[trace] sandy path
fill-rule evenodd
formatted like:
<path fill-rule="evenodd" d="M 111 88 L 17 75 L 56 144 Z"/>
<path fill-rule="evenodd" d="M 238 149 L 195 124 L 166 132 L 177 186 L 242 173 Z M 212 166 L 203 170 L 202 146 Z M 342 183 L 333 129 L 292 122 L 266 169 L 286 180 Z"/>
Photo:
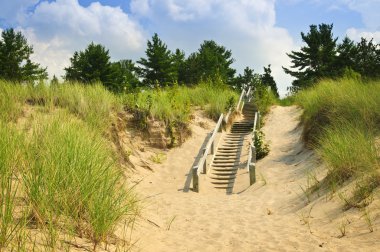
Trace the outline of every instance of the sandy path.
<path fill-rule="evenodd" d="M 346 239 L 339 239 L 317 231 L 318 223 L 313 226 L 313 234 L 311 234 L 308 226 L 301 221 L 305 212 L 308 208 L 300 186 L 304 184 L 307 170 L 316 166 L 316 159 L 311 151 L 303 149 L 299 140 L 301 129 L 297 127 L 300 111 L 294 107 L 275 107 L 268 116 L 263 129 L 270 144 L 271 153 L 257 164 L 257 183 L 242 193 L 229 195 L 213 191 L 197 193 L 186 190 L 187 176 L 202 143 L 209 130 L 205 130 L 199 127 L 193 128 L 194 136 L 180 148 L 174 149 L 168 152 L 168 157 L 165 163 L 154 167 L 155 173 L 143 172 L 135 176 L 143 178 L 136 189 L 143 201 L 142 217 L 137 223 L 132 238 L 136 243 L 134 249 L 138 251 L 343 251 L 356 251 L 374 246 L 368 243 L 365 248 L 361 243 L 353 243 Z"/>

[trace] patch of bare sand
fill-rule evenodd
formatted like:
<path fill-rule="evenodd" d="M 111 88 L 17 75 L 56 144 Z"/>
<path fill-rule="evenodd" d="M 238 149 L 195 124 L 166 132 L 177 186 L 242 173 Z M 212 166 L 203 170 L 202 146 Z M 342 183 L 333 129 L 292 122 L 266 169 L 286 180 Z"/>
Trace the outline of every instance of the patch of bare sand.
<path fill-rule="evenodd" d="M 166 161 L 162 164 L 156 164 L 151 167 L 155 171 L 140 170 L 132 177 L 136 181 L 142 181 L 135 187 L 142 199 L 143 209 L 132 235 L 132 241 L 136 242 L 134 248 L 138 251 L 364 251 L 380 249 L 379 236 L 379 219 L 372 212 L 374 232 L 370 233 L 360 211 L 352 210 L 342 213 L 342 202 L 336 195 L 329 199 L 327 195 L 313 198 L 309 204 L 301 188 L 306 186 L 307 174 L 314 173 L 318 176 L 323 176 L 323 167 L 311 150 L 304 149 L 300 139 L 301 129 L 298 125 L 301 111 L 295 107 L 274 107 L 268 115 L 263 129 L 270 144 L 271 153 L 257 164 L 257 183 L 242 193 L 229 195 L 210 192 L 195 193 L 188 189 L 191 181 L 188 175 L 201 145 L 213 126 L 212 122 L 208 122 L 210 129 L 201 128 L 195 122 L 192 126 L 193 136 L 179 148 L 168 151 Z M 351 222 L 346 226 L 347 232 L 346 237 L 340 238 L 340 228 L 343 217 Z M 371 205 L 375 208 L 378 203 L 376 199 Z"/>

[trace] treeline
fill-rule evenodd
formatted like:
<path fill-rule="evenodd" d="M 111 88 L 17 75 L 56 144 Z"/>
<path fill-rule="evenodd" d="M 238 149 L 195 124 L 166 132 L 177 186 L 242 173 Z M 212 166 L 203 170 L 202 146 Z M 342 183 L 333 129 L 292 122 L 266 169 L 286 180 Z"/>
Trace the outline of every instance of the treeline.
<path fill-rule="evenodd" d="M 212 40 L 203 41 L 198 50 L 186 57 L 185 52 L 180 49 L 170 50 L 157 34 L 153 34 L 152 39 L 147 41 L 147 46 L 144 57 L 135 62 L 129 59 L 112 62 L 108 50 L 103 45 L 90 43 L 84 51 L 76 51 L 70 59 L 70 66 L 66 67 L 63 78 L 67 81 L 78 81 L 84 83 L 100 82 L 108 89 L 114 92 L 131 92 L 140 88 L 172 86 L 176 83 L 189 86 L 195 85 L 202 81 L 210 80 L 214 83 L 224 83 L 238 90 L 249 83 L 253 85 L 270 86 L 274 94 L 278 97 L 277 85 L 271 73 L 271 66 L 264 67 L 264 74 L 255 73 L 253 69 L 246 67 L 243 74 L 236 75 L 236 71 L 231 65 L 235 61 L 230 50 Z M 17 82 L 30 82 L 47 79 L 47 70 L 36 63 L 32 63 L 29 58 L 33 51 L 32 46 L 28 45 L 26 39 L 20 32 L 15 32 L 12 28 L 3 31 L 0 43 L 0 78 Z M 58 78 L 54 75 L 52 83 L 58 83 Z"/>
<path fill-rule="evenodd" d="M 380 78 L 380 44 L 376 44 L 372 39 L 368 40 L 361 37 L 361 41 L 356 43 L 347 37 L 344 38 L 341 43 L 338 43 L 338 37 L 334 37 L 332 32 L 333 24 L 321 24 L 319 25 L 310 25 L 310 31 L 306 34 L 301 32 L 302 41 L 307 44 L 301 48 L 300 51 L 293 51 L 287 55 L 290 57 L 292 64 L 291 69 L 283 67 L 285 73 L 289 74 L 295 78 L 290 89 L 291 92 L 295 92 L 301 89 L 312 86 L 319 81 L 326 78 L 335 79 L 345 76 L 354 77 L 360 77 L 368 79 Z"/>

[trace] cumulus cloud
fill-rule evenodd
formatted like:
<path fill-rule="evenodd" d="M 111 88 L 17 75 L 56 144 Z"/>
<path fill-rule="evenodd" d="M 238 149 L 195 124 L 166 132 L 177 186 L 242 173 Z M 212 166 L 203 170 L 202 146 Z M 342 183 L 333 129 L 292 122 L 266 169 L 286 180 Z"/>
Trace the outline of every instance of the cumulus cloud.
<path fill-rule="evenodd" d="M 356 41 L 360 41 L 362 39 L 360 38 L 365 38 L 368 40 L 372 39 L 373 38 L 376 43 L 380 43 L 380 31 L 371 32 L 369 31 L 353 28 L 351 28 L 347 30 L 347 36 Z"/>
<path fill-rule="evenodd" d="M 93 3 L 86 7 L 81 6 L 77 0 L 58 0 L 54 2 L 44 1 L 38 4 L 32 12 L 24 12 L 24 16 L 18 23 L 18 29 L 24 33 L 30 43 L 33 44 L 35 53 L 32 58 L 43 66 L 47 66 L 50 74 L 54 74 L 60 76 L 64 73 L 63 69 L 69 65 L 69 59 L 72 55 L 74 51 L 83 50 L 91 42 L 100 43 L 110 50 L 111 57 L 115 60 L 119 59 L 136 57 L 142 51 L 145 44 L 145 36 L 142 27 L 119 7 L 112 7 L 102 5 L 98 2 Z"/>
<path fill-rule="evenodd" d="M 341 2 L 347 5 L 351 10 L 359 12 L 361 14 L 363 22 L 368 29 L 373 30 L 380 30 L 379 16 L 380 6 L 380 1 L 378 0 L 341 0 Z"/>
<path fill-rule="evenodd" d="M 290 65 L 290 61 L 286 53 L 296 48 L 293 41 L 286 29 L 276 26 L 275 0 L 237 0 L 233 1 L 227 0 L 194 0 L 190 1 L 172 0 L 144 0 L 144 8 L 148 10 L 144 16 L 152 24 L 154 31 L 159 31 L 159 36 L 172 48 L 182 48 L 188 53 L 195 51 L 203 40 L 211 39 L 231 50 L 236 61 L 234 65 L 240 73 L 247 66 L 254 68 L 256 72 L 263 72 L 263 66 L 271 64 L 274 77 L 278 84 L 280 93 L 285 95 L 287 86 L 291 84 L 292 78 L 285 74 L 281 67 Z M 132 0 L 131 7 L 140 2 L 140 0 Z M 139 16 L 143 13 L 137 9 Z"/>

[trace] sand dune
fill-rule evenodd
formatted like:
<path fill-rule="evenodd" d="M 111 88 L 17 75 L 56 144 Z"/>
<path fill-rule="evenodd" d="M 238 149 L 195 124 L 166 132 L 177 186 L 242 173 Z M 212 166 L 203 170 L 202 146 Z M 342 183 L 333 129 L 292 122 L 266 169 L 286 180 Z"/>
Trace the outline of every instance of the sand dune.
<path fill-rule="evenodd" d="M 379 218 L 374 218 L 374 232 L 369 232 L 359 210 L 351 210 L 345 213 L 341 211 L 342 202 L 336 197 L 329 198 L 325 195 L 315 196 L 309 204 L 301 189 L 306 183 L 308 171 L 314 171 L 319 176 L 323 176 L 323 167 L 311 150 L 305 149 L 300 141 L 301 127 L 299 127 L 299 118 L 301 111 L 295 107 L 273 107 L 263 128 L 270 145 L 271 153 L 257 164 L 257 183 L 238 194 L 226 195 L 226 193 L 206 189 L 197 194 L 188 189 L 190 184 L 189 172 L 201 145 L 212 126 L 212 122 L 208 122 L 210 129 L 205 129 L 193 124 L 193 137 L 180 147 L 167 152 L 167 160 L 162 164 L 152 165 L 154 172 L 141 169 L 131 179 L 140 182 L 135 189 L 143 200 L 143 209 L 132 236 L 132 242 L 136 242 L 133 249 L 137 251 L 359 251 L 380 250 Z M 338 238 L 340 234 L 339 227 L 346 218 L 349 222 L 346 237 Z M 376 199 L 372 204 L 375 214 L 378 203 Z M 201 178 L 200 183 L 207 184 L 207 178 Z M 235 183 L 245 183 L 242 179 Z M 236 185 L 242 187 L 246 185 Z"/>

